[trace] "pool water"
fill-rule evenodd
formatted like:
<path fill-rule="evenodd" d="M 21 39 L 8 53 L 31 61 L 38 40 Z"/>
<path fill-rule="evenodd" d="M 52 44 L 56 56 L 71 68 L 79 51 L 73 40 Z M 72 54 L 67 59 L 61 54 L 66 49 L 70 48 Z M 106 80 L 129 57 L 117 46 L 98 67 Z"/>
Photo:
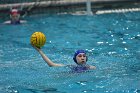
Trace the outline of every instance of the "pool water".
<path fill-rule="evenodd" d="M 27 24 L 17 25 L 0 25 L 0 93 L 73 93 L 71 92 L 78 93 L 140 93 L 140 29 L 140 12 L 132 12 L 130 13 L 111 14 L 95 15 L 91 16 L 81 15 L 74 15 L 70 14 L 60 15 L 55 14 L 51 15 L 36 15 L 25 18 L 28 22 Z M 40 31 L 44 33 L 47 38 L 47 42 L 42 48 L 45 54 L 52 60 L 57 63 L 69 64 L 75 64 L 72 59 L 74 52 L 78 49 L 86 49 L 88 56 L 88 60 L 87 64 L 95 65 L 97 69 L 84 72 L 80 73 L 73 73 L 69 68 L 65 67 L 48 67 L 48 66 L 37 52 L 30 44 L 30 37 L 35 31 Z"/>

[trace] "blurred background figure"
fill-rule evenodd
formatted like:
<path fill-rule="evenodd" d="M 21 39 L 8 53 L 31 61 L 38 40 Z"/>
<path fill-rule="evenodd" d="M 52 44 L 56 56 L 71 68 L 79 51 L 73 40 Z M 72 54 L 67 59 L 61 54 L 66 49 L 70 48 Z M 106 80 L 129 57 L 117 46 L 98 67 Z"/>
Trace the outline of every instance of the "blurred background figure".
<path fill-rule="evenodd" d="M 21 20 L 21 18 L 20 11 L 17 9 L 11 9 L 10 14 L 10 20 L 9 20 L 3 23 L 6 24 L 12 24 L 16 25 L 17 24 L 26 23 L 26 21 L 25 20 Z"/>

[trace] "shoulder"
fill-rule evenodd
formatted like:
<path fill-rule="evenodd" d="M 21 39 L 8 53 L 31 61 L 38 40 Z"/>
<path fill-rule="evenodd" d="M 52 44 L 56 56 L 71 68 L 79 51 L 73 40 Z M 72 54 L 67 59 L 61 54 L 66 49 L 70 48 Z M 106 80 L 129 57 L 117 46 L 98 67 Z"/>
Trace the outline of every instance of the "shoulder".
<path fill-rule="evenodd" d="M 25 20 L 20 20 L 20 23 L 27 23 L 27 21 Z"/>

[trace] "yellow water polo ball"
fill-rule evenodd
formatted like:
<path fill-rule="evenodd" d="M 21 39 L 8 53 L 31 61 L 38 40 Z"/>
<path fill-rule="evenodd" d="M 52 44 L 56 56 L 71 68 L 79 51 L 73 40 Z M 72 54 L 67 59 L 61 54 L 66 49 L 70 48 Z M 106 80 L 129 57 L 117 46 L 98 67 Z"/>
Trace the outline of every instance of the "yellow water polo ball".
<path fill-rule="evenodd" d="M 41 32 L 36 32 L 32 34 L 30 40 L 31 44 L 39 48 L 41 48 L 46 42 L 46 36 Z"/>

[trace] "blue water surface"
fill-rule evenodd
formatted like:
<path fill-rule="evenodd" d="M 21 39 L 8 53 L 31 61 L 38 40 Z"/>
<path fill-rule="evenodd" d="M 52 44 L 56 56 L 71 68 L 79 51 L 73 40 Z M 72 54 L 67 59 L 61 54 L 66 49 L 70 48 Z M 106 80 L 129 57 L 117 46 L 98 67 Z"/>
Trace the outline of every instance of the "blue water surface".
<path fill-rule="evenodd" d="M 136 93 L 140 93 L 140 12 L 132 12 L 130 13 L 108 14 L 88 16 L 84 15 L 74 15 L 70 14 L 60 15 L 55 14 L 51 15 L 35 15 L 24 18 L 29 22 L 27 24 L 17 25 L 0 25 L 0 93 L 73 93 Z M 46 44 L 42 47 L 42 51 L 52 60 L 56 63 L 69 64 L 75 64 L 72 59 L 74 52 L 78 49 L 86 49 L 88 56 L 88 60 L 87 64 L 95 65 L 97 69 L 84 72 L 80 73 L 73 73 L 69 68 L 65 67 L 50 67 L 46 64 L 38 53 L 30 44 L 30 36 L 37 31 L 41 31 L 46 35 L 47 39 Z"/>

